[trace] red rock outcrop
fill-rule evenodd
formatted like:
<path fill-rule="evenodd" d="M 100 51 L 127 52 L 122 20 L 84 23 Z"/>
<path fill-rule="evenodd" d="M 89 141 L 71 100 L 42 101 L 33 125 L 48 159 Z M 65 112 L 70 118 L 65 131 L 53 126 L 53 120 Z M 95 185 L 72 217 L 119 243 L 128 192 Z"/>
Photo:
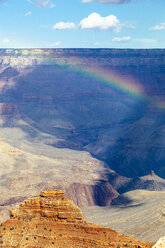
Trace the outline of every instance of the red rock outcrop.
<path fill-rule="evenodd" d="M 10 219 L 1 225 L 0 230 L 0 247 L 7 248 L 11 247 L 16 248 L 21 248 L 25 247 L 30 248 L 40 248 L 42 247 L 47 248 L 51 247 L 62 248 L 96 248 L 113 247 L 124 248 L 122 247 L 147 248 L 152 247 L 152 243 L 143 242 L 127 237 L 108 228 L 101 227 L 94 224 L 88 223 L 82 219 L 83 217 L 80 209 L 72 203 L 73 202 L 64 197 L 64 192 L 57 190 L 51 190 L 43 193 L 34 198 L 26 200 L 25 203 L 20 205 L 18 209 L 14 209 L 10 211 Z"/>

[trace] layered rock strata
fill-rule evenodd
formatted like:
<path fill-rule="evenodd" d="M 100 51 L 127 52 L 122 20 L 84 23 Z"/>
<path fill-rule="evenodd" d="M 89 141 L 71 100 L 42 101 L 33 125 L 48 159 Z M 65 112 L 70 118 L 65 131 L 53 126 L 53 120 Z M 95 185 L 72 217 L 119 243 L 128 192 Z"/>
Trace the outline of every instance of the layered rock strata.
<path fill-rule="evenodd" d="M 80 209 L 64 196 L 64 192 L 57 190 L 52 190 L 45 192 L 43 192 L 36 197 L 27 200 L 16 209 L 12 209 L 10 212 L 10 219 L 1 225 L 0 230 L 0 247 L 7 248 L 11 247 L 16 248 L 28 247 L 29 248 L 39 248 L 43 247 L 47 248 L 51 247 L 62 248 L 86 248 L 95 248 L 93 247 L 104 248 L 115 247 L 122 248 L 120 247 L 147 248 L 152 247 L 153 244 L 139 241 L 116 232 L 109 228 L 104 228 L 94 224 L 88 223 L 84 220 Z"/>

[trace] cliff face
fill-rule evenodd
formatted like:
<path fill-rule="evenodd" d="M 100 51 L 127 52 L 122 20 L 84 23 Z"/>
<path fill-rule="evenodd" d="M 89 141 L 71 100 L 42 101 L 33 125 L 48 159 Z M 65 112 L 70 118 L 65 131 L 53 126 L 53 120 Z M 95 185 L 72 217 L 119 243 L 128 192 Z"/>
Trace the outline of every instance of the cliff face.
<path fill-rule="evenodd" d="M 11 247 L 19 248 L 26 247 L 42 247 L 71 248 L 79 248 L 77 247 L 86 248 L 84 247 L 92 248 L 96 247 L 100 248 L 109 247 L 127 247 L 138 248 L 151 247 L 152 243 L 141 242 L 118 233 L 109 228 L 104 228 L 87 222 L 82 219 L 82 214 L 79 208 L 75 206 L 72 202 L 65 197 L 63 191 L 51 190 L 43 193 L 34 198 L 26 200 L 25 203 L 21 204 L 18 209 L 14 209 L 10 211 L 10 219 L 1 225 L 0 230 L 0 247 L 6 248 Z"/>

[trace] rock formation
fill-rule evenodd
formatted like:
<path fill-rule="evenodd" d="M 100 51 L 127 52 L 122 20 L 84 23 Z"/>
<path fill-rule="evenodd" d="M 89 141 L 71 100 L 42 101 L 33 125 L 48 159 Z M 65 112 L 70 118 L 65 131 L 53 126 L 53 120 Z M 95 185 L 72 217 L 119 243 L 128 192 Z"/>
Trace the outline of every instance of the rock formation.
<path fill-rule="evenodd" d="M 94 224 L 88 223 L 84 220 L 80 209 L 64 196 L 64 192 L 57 190 L 51 190 L 46 192 L 43 192 L 36 197 L 27 200 L 16 209 L 12 209 L 10 212 L 10 219 L 1 225 L 0 230 L 0 247 L 7 248 L 11 247 L 16 248 L 21 248 L 25 247 L 34 248 L 44 247 L 69 248 L 86 248 L 84 247 L 92 248 L 96 247 L 101 248 L 120 247 L 145 248 L 151 248 L 153 244 L 139 241 L 116 232 L 109 228 L 105 228 Z"/>
<path fill-rule="evenodd" d="M 158 240 L 158 242 L 151 248 L 161 248 L 165 247 L 165 237 L 163 237 Z"/>

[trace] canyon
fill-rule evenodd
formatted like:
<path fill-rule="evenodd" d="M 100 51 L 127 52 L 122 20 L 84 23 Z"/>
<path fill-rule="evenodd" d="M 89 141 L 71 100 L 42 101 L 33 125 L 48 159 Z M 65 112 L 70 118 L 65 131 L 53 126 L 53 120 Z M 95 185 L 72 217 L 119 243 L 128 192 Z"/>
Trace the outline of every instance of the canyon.
<path fill-rule="evenodd" d="M 165 138 L 164 123 L 165 118 L 164 99 L 165 91 L 164 84 L 165 74 L 164 70 L 165 60 L 165 51 L 161 49 L 148 50 L 127 49 L 0 49 L 0 56 L 0 188 L 1 197 L 0 202 L 0 221 L 2 222 L 8 219 L 8 210 L 28 198 L 37 195 L 40 191 L 54 188 L 62 190 L 76 204 L 84 209 L 85 218 L 89 219 L 90 208 L 96 208 L 101 215 L 104 208 L 107 214 L 107 220 L 111 218 L 111 214 L 117 213 L 119 217 L 114 230 L 127 233 L 126 227 L 130 208 L 135 209 L 140 213 L 145 205 L 139 199 L 139 190 L 144 190 L 144 201 L 152 204 L 156 193 L 161 195 L 163 202 L 163 194 L 159 194 L 165 189 L 165 159 L 164 142 Z M 162 235 L 163 223 L 161 229 L 157 228 L 150 235 L 133 227 L 134 232 L 129 235 L 145 240 L 158 240 Z M 123 212 L 119 211 L 119 201 L 122 209 L 125 209 L 126 219 L 121 226 L 119 219 Z M 154 211 L 153 219 L 160 225 L 158 212 Z M 98 220 L 96 212 L 96 222 L 108 226 L 102 219 Z M 134 202 L 139 202 L 139 206 L 134 207 Z M 154 209 L 159 209 L 159 205 L 154 205 Z M 160 222 L 164 223 L 162 214 Z M 128 220 L 133 223 L 133 218 Z M 140 228 L 143 223 L 138 223 Z"/>

